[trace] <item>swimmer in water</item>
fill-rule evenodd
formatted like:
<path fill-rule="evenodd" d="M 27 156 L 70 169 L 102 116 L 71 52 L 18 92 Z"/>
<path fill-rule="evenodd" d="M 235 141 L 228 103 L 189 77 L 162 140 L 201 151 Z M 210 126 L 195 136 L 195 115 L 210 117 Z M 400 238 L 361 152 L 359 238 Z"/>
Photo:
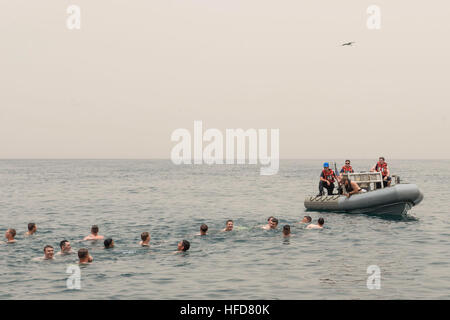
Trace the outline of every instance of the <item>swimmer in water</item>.
<path fill-rule="evenodd" d="M 204 236 L 202 235 L 207 235 L 208 227 L 206 224 L 202 224 L 200 227 L 200 233 L 198 235 Z"/>
<path fill-rule="evenodd" d="M 93 225 L 91 228 L 91 233 L 90 235 L 85 237 L 83 240 L 103 240 L 104 238 L 104 236 L 98 235 L 99 229 L 97 225 Z"/>
<path fill-rule="evenodd" d="M 290 226 L 288 225 L 284 225 L 283 228 L 283 235 L 284 237 L 288 237 L 291 236 Z"/>
<path fill-rule="evenodd" d="M 44 248 L 44 255 L 43 260 L 53 260 L 54 258 L 54 248 L 50 245 L 46 245 Z"/>
<path fill-rule="evenodd" d="M 33 235 L 37 230 L 36 224 L 34 223 L 29 223 L 27 227 L 28 227 L 28 231 L 24 234 L 27 236 Z"/>
<path fill-rule="evenodd" d="M 104 240 L 104 247 L 105 249 L 114 248 L 114 240 L 111 238 L 106 238 L 108 239 Z"/>
<path fill-rule="evenodd" d="M 44 256 L 38 257 L 31 260 L 34 260 L 36 261 L 41 260 L 54 260 L 54 250 L 53 246 L 49 245 L 46 245 L 43 250 L 44 252 Z"/>
<path fill-rule="evenodd" d="M 67 240 L 62 240 L 60 243 L 60 248 L 61 250 L 56 254 L 59 255 L 64 255 L 71 254 L 73 253 L 71 245 L 69 241 Z"/>
<path fill-rule="evenodd" d="M 263 229 L 267 230 L 272 229 L 276 229 L 278 225 L 279 222 L 277 218 L 271 217 L 271 219 L 269 218 L 271 220 L 268 220 L 268 225 L 264 226 Z"/>
<path fill-rule="evenodd" d="M 299 222 L 302 223 L 311 223 L 312 219 L 310 216 L 304 216 L 304 218 Z"/>
<path fill-rule="evenodd" d="M 271 216 L 267 219 L 267 225 L 263 225 L 262 228 L 267 230 L 270 229 L 270 224 L 271 220 L 275 217 Z"/>
<path fill-rule="evenodd" d="M 150 234 L 148 232 L 145 232 L 141 233 L 141 240 L 139 244 L 142 246 L 148 246 L 146 247 L 150 246 Z"/>
<path fill-rule="evenodd" d="M 9 228 L 11 229 L 8 229 L 5 233 L 5 237 L 7 240 L 6 242 L 7 244 L 14 243 L 17 241 L 14 238 L 16 234 L 16 233 L 15 229 Z"/>
<path fill-rule="evenodd" d="M 92 256 L 89 255 L 88 249 L 84 248 L 82 248 L 78 250 L 79 264 L 84 264 L 91 263 L 93 260 Z"/>
<path fill-rule="evenodd" d="M 185 252 L 189 250 L 190 246 L 190 242 L 186 240 L 183 240 L 179 242 L 177 246 L 177 250 L 179 250 L 176 252 Z"/>
<path fill-rule="evenodd" d="M 317 225 L 313 224 L 308 225 L 306 228 L 309 229 L 323 229 L 324 221 L 324 220 L 321 216 L 318 220 L 318 224 Z"/>
<path fill-rule="evenodd" d="M 227 220 L 226 224 L 226 228 L 223 229 L 222 232 L 228 231 L 232 231 L 233 229 L 234 224 L 233 220 L 229 219 L 231 220 Z"/>

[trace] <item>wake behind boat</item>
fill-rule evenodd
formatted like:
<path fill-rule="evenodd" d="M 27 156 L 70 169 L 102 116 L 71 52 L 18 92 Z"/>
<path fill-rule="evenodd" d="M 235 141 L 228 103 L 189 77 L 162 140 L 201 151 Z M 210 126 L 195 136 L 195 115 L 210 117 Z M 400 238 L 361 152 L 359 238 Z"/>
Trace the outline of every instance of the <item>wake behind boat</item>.
<path fill-rule="evenodd" d="M 340 212 L 373 214 L 382 215 L 400 215 L 405 214 L 414 206 L 420 203 L 423 199 L 423 195 L 419 189 L 415 184 L 404 183 L 400 183 L 400 178 L 397 176 L 393 176 L 393 184 L 389 187 L 384 187 L 382 172 L 362 172 L 358 173 L 347 173 L 342 176 L 346 176 L 356 183 L 363 191 L 348 197 L 346 196 L 344 187 L 344 194 L 309 196 L 305 198 L 304 204 L 307 210 Z"/>

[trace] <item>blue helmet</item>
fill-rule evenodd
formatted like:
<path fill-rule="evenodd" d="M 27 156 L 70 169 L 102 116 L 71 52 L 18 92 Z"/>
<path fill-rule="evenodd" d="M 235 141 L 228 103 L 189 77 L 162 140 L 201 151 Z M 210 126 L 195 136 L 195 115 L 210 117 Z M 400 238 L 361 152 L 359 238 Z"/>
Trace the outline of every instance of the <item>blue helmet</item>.
<path fill-rule="evenodd" d="M 327 162 L 326 161 L 323 165 L 324 169 L 326 167 L 329 167 L 329 163 Z"/>

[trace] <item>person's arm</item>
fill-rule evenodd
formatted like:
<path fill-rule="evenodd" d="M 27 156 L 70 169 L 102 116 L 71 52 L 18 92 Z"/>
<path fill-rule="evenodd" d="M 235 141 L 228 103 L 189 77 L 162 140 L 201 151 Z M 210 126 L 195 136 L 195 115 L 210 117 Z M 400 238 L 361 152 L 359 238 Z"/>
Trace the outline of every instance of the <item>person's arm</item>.
<path fill-rule="evenodd" d="M 376 166 L 378 165 L 374 165 L 371 169 L 370 171 L 373 172 L 377 171 L 376 170 Z"/>
<path fill-rule="evenodd" d="M 390 176 L 390 171 L 387 165 L 386 167 L 386 177 Z"/>
<path fill-rule="evenodd" d="M 338 183 L 340 184 L 340 174 L 339 176 L 335 174 L 337 173 L 333 172 L 335 178 Z"/>
<path fill-rule="evenodd" d="M 327 182 L 327 181 L 324 177 L 323 171 L 320 176 L 320 181 Z"/>

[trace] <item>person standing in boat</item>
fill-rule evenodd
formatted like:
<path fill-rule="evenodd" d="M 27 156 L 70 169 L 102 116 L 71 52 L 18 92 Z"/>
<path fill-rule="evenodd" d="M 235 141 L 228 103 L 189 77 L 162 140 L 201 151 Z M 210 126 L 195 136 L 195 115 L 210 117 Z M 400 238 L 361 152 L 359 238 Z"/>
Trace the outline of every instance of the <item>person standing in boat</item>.
<path fill-rule="evenodd" d="M 332 169 L 329 168 L 329 163 L 325 162 L 323 166 L 324 168 L 320 176 L 319 189 L 319 194 L 320 196 L 324 195 L 324 193 L 323 189 L 326 188 L 329 196 L 333 194 L 334 186 L 335 179 L 338 180 L 338 178 Z"/>
<path fill-rule="evenodd" d="M 379 157 L 379 161 L 377 162 L 375 166 L 372 167 L 371 172 L 381 172 L 383 179 L 383 183 L 384 187 L 389 187 L 391 183 L 391 179 L 389 169 L 384 157 Z M 377 183 L 377 188 L 381 187 L 380 183 Z"/>

